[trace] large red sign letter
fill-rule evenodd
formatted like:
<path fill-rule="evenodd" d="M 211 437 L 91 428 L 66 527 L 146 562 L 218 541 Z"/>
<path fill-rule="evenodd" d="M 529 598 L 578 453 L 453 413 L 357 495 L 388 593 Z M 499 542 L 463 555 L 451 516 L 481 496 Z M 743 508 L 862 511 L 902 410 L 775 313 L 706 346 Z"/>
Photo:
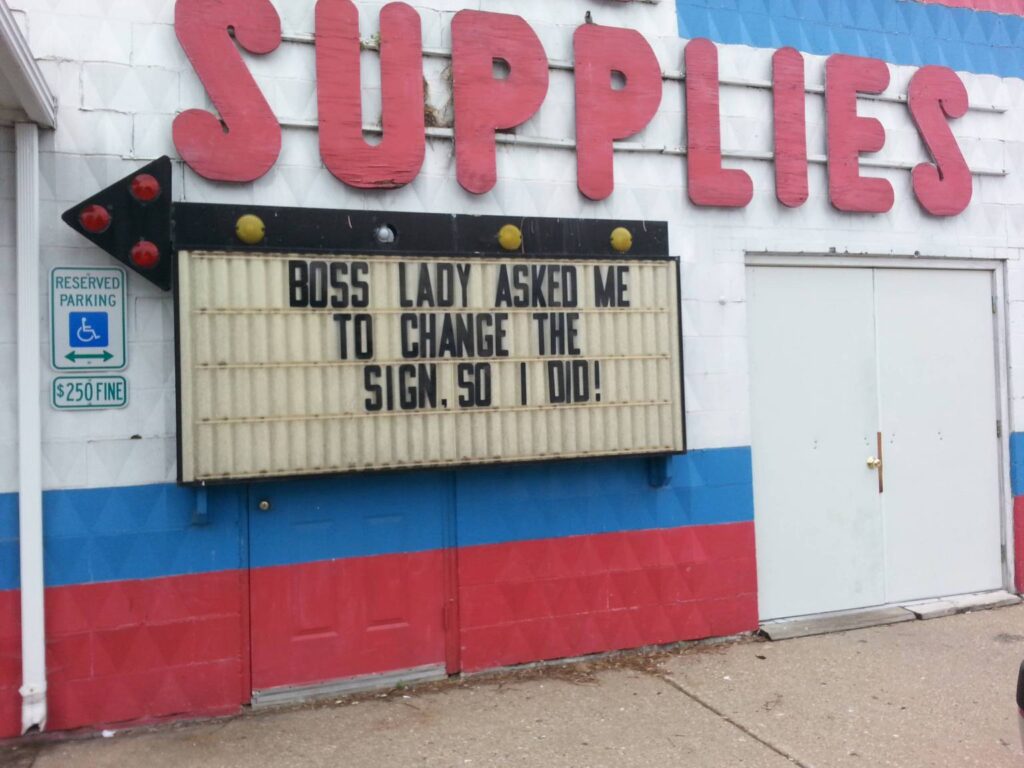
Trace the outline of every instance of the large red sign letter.
<path fill-rule="evenodd" d="M 594 200 L 606 199 L 614 189 L 613 141 L 631 136 L 646 126 L 658 109 L 662 96 L 661 70 L 655 54 L 645 39 L 636 31 L 584 23 L 574 34 L 578 187 L 585 196 Z M 618 76 L 624 81 L 621 88 L 612 88 L 612 78 Z"/>
<path fill-rule="evenodd" d="M 457 13 L 452 22 L 452 63 L 457 177 L 461 186 L 472 193 L 483 194 L 493 188 L 497 179 L 495 130 L 515 127 L 530 118 L 542 103 L 548 89 L 548 64 L 542 44 L 534 31 L 520 16 L 464 10 Z M 507 76 L 502 79 L 494 78 L 495 63 L 507 65 Z"/>
<path fill-rule="evenodd" d="M 782 48 L 773 55 L 773 69 L 774 155 L 776 194 L 779 201 L 787 207 L 798 207 L 808 200 L 808 169 L 806 127 L 805 85 L 804 62 L 802 55 L 794 48 Z"/>
<path fill-rule="evenodd" d="M 341 181 L 358 188 L 394 188 L 407 184 L 415 178 L 421 168 L 425 151 L 424 95 L 420 17 L 414 9 L 402 2 L 388 3 L 380 13 L 380 54 L 383 139 L 375 146 L 369 145 L 363 138 L 358 11 L 352 0 L 319 0 L 316 6 L 316 60 L 320 153 L 328 170 Z"/>
<path fill-rule="evenodd" d="M 949 67 L 927 66 L 918 70 L 911 79 L 908 92 L 909 107 L 914 121 L 934 163 L 921 163 L 912 170 L 913 189 L 922 207 L 929 213 L 936 216 L 955 216 L 964 211 L 970 203 L 973 192 L 973 180 L 970 171 L 946 118 L 959 118 L 966 114 L 968 107 L 968 94 L 961 79 Z"/>
<path fill-rule="evenodd" d="M 885 145 L 885 130 L 880 121 L 874 118 L 858 117 L 857 112 L 857 92 L 880 94 L 889 85 L 890 75 L 887 65 L 881 60 L 837 54 L 828 58 L 826 65 L 826 98 L 829 188 L 831 203 L 840 211 L 879 213 L 887 212 L 892 208 L 894 200 L 893 188 L 886 179 L 861 177 L 859 173 L 859 155 L 863 152 L 878 152 Z"/>
<path fill-rule="evenodd" d="M 281 149 L 281 129 L 266 100 L 246 66 L 229 33 L 229 28 L 233 29 L 235 41 L 245 50 L 255 54 L 265 54 L 277 49 L 281 39 L 280 19 L 270 0 L 178 0 L 175 9 L 175 29 L 178 39 L 219 113 L 220 119 L 206 110 L 192 109 L 179 114 L 173 122 L 173 141 L 183 160 L 198 174 L 211 180 L 241 182 L 252 181 L 264 175 L 275 163 Z"/>
<path fill-rule="evenodd" d="M 685 49 L 685 72 L 688 193 L 691 201 L 698 206 L 741 208 L 749 204 L 753 194 L 753 185 L 749 176 L 740 169 L 723 169 L 722 164 L 719 103 L 718 60 L 717 48 L 710 40 L 700 38 L 689 41 Z"/>

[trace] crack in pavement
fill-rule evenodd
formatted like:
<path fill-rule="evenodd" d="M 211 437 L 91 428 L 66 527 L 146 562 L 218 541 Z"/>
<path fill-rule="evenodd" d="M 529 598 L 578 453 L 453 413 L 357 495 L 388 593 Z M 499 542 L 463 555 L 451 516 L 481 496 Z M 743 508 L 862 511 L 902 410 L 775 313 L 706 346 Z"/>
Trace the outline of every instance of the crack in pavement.
<path fill-rule="evenodd" d="M 754 732 L 749 728 L 715 707 L 674 679 L 666 674 L 656 674 L 661 680 L 696 703 L 781 757 L 801 768 L 814 768 L 813 766 L 803 761 Z"/>

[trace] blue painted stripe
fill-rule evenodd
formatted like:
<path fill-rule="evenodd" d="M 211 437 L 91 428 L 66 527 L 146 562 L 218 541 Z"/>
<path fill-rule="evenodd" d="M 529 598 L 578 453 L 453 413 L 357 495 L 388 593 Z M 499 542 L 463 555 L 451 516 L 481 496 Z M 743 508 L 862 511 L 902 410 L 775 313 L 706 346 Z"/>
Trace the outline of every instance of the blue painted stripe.
<path fill-rule="evenodd" d="M 1024 77 L 1024 17 L 897 0 L 677 0 L 680 35 L 686 38 L 707 37 L 717 42 L 767 48 L 790 46 L 809 53 L 824 55 L 843 53 L 877 58 L 898 64 L 920 66 L 930 64 L 950 66 L 954 70 L 1011 77 Z"/>
<path fill-rule="evenodd" d="M 47 586 L 148 578 L 240 568 L 246 561 L 243 531 L 245 488 L 218 488 L 210 491 L 210 507 L 213 511 L 208 525 L 192 525 L 192 513 L 195 508 L 195 490 L 168 484 L 129 487 L 50 491 L 44 493 L 44 573 Z M 19 587 L 18 524 L 17 494 L 1 494 L 0 499 L 0 591 Z"/>
<path fill-rule="evenodd" d="M 646 459 L 616 459 L 507 465 L 445 472 L 435 471 L 377 475 L 359 475 L 255 485 L 253 491 L 272 506 L 265 515 L 254 511 L 250 530 L 252 567 L 285 565 L 331 559 L 431 550 L 453 545 L 468 546 L 637 530 L 748 521 L 753 519 L 750 449 L 742 448 L 697 451 L 671 459 L 671 484 L 657 490 L 648 486 Z"/>
<path fill-rule="evenodd" d="M 647 484 L 647 462 L 643 459 L 537 464 L 524 468 L 508 466 L 483 469 L 461 476 L 458 488 L 458 540 L 460 546 L 648 529 L 741 522 L 753 519 L 752 473 L 750 448 L 738 448 L 694 451 L 670 460 L 671 483 L 665 488 L 654 489 Z"/>
<path fill-rule="evenodd" d="M 453 545 L 465 546 L 625 531 L 748 521 L 754 519 L 750 451 L 745 447 L 696 451 L 670 460 L 671 484 L 658 490 L 648 486 L 646 459 L 619 459 L 542 463 L 459 470 L 388 473 L 264 483 L 210 489 L 209 525 L 192 525 L 196 491 L 171 485 L 47 492 L 44 496 L 46 582 L 50 586 L 169 576 L 239 568 L 291 564 L 341 558 L 422 551 Z M 0 495 L 0 590 L 18 586 L 17 497 L 13 494 Z M 256 504 L 266 498 L 270 510 L 258 512 Z"/>
<path fill-rule="evenodd" d="M 1015 432 L 1010 434 L 1009 444 L 1010 456 L 1011 491 L 1013 496 L 1019 496 L 1024 495 L 1024 432 Z"/>
<path fill-rule="evenodd" d="M 446 546 L 445 520 L 451 513 L 455 473 L 436 471 L 367 474 L 273 482 L 253 486 L 253 494 L 271 504 L 268 512 L 252 511 L 250 530 L 252 567 L 276 566 L 335 559 L 433 550 Z"/>
<path fill-rule="evenodd" d="M 20 562 L 18 544 L 18 517 L 17 494 L 0 494 L 0 590 L 14 588 L 20 583 L 19 574 Z"/>

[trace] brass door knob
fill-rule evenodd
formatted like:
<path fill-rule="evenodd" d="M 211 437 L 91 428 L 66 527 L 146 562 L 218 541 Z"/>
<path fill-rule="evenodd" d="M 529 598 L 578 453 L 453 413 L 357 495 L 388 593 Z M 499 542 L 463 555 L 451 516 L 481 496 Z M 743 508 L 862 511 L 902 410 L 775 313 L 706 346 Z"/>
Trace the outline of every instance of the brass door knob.
<path fill-rule="evenodd" d="M 881 467 L 882 463 L 881 459 L 871 456 L 866 461 L 867 467 L 871 469 L 878 469 Z"/>

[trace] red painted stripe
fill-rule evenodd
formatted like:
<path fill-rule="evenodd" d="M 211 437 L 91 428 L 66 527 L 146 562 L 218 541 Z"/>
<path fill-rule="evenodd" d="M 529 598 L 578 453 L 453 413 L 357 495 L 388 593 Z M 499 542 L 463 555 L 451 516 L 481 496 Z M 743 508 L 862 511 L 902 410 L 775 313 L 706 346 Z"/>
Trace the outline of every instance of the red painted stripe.
<path fill-rule="evenodd" d="M 440 550 L 154 579 L 49 588 L 46 596 L 51 730 L 234 712 L 248 699 L 250 686 L 261 689 L 444 663 L 472 670 L 742 632 L 757 627 L 756 574 L 752 522 L 593 535 L 469 547 L 458 550 L 457 595 L 453 594 L 456 562 Z M 20 640 L 18 591 L 0 592 L 0 737 L 15 736 L 20 728 Z M 446 628 L 444 607 L 452 606 Z M 249 624 L 252 637 L 250 678 Z"/>
<path fill-rule="evenodd" d="M 460 550 L 460 602 L 463 670 L 467 671 L 715 636 L 723 636 L 756 629 L 758 623 L 753 523 L 733 524 L 632 532 L 473 547 Z"/>
<path fill-rule="evenodd" d="M 174 716 L 221 714 L 237 710 L 248 697 L 243 690 L 243 649 L 242 601 L 245 572 L 229 571 L 177 577 L 49 588 L 46 592 L 47 664 L 50 731 L 134 721 L 150 721 Z M 0 737 L 16 736 L 20 729 L 20 600 L 18 591 L 0 592 Z"/>
<path fill-rule="evenodd" d="M 929 4 L 938 4 L 943 6 L 1011 15 L 1024 16 L 1024 0 L 916 0 L 919 2 Z"/>
<path fill-rule="evenodd" d="M 1014 544 L 1015 566 L 1015 588 L 1018 593 L 1024 594 L 1024 496 L 1019 496 L 1014 499 Z"/>

